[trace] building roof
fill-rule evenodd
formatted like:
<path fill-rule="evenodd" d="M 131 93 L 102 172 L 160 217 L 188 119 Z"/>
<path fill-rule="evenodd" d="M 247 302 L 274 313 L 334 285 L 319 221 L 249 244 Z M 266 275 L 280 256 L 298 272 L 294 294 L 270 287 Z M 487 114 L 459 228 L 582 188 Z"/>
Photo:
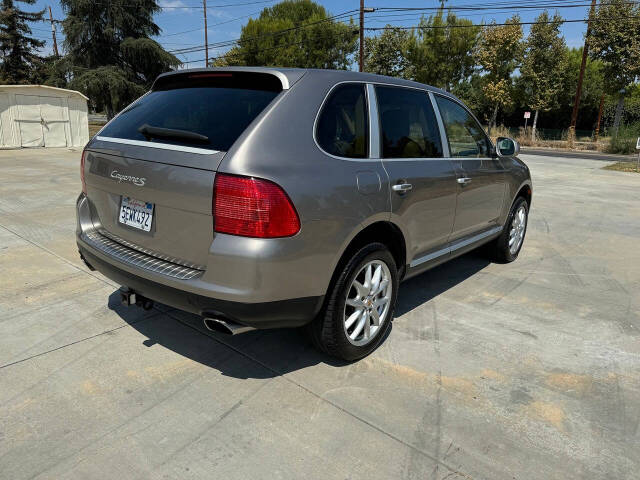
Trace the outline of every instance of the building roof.
<path fill-rule="evenodd" d="M 44 85 L 0 85 L 0 90 L 6 88 L 28 88 L 26 89 L 35 88 L 42 88 L 72 95 L 76 95 L 81 97 L 88 101 L 90 99 L 80 92 L 73 90 L 65 89 Z"/>

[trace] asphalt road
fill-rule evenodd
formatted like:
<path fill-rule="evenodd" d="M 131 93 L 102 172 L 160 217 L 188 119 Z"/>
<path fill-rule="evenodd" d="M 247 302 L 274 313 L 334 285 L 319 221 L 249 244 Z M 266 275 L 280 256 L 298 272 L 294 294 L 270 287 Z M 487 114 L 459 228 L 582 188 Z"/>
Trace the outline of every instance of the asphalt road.
<path fill-rule="evenodd" d="M 96 272 L 89 272 L 78 258 L 74 241 L 74 203 L 79 190 L 79 153 L 62 150 L 0 151 L 0 479 L 204 478 L 245 479 L 636 479 L 640 465 L 640 175 L 602 170 L 602 161 L 522 155 L 533 170 L 534 197 L 529 230 L 520 259 L 509 265 L 490 264 L 481 256 L 470 254 L 402 284 L 393 330 L 383 346 L 365 360 L 351 364 L 335 362 L 315 352 L 295 330 L 260 331 L 229 338 L 203 331 L 198 317 L 159 306 L 148 312 L 119 306 L 116 286 Z"/>
<path fill-rule="evenodd" d="M 562 158 L 597 160 L 609 162 L 626 161 L 634 161 L 637 159 L 637 155 L 622 155 L 588 151 L 568 151 L 545 148 L 538 148 L 522 147 L 522 154 L 547 157 Z"/>

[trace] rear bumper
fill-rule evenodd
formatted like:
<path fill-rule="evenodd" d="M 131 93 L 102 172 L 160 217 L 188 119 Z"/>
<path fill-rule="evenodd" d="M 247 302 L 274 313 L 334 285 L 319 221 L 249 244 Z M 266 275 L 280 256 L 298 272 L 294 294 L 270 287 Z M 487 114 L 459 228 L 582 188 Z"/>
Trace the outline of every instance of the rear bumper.
<path fill-rule="evenodd" d="M 121 285 L 125 286 L 145 297 L 160 303 L 182 310 L 204 316 L 225 318 L 241 324 L 257 328 L 273 328 L 301 326 L 311 321 L 320 310 L 324 296 L 317 296 L 289 299 L 270 302 L 246 303 L 222 300 L 200 295 L 161 284 L 136 275 L 122 269 L 98 256 L 100 254 L 91 250 L 85 243 L 78 239 L 78 246 L 80 253 L 88 264 L 107 277 Z"/>

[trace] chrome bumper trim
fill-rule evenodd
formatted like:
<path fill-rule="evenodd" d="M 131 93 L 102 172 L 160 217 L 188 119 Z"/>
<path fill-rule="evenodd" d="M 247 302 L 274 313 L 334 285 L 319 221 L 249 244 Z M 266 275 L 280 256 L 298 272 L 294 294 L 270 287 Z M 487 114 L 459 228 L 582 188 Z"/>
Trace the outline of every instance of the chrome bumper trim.
<path fill-rule="evenodd" d="M 139 247 L 133 248 L 118 242 L 95 230 L 90 230 L 82 233 L 81 238 L 89 245 L 103 253 L 123 263 L 141 268 L 182 280 L 187 280 L 199 277 L 204 273 L 204 268 L 194 268 L 172 262 L 140 251 Z"/>

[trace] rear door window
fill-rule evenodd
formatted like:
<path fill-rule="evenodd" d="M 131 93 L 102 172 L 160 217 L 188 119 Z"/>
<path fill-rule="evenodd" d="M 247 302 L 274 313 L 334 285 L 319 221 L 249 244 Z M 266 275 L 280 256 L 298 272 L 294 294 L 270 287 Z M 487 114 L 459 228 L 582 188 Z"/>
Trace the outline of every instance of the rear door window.
<path fill-rule="evenodd" d="M 437 120 L 428 93 L 423 91 L 396 87 L 375 86 L 380 119 L 382 150 L 383 158 L 439 158 L 443 156 L 442 147 Z"/>
<path fill-rule="evenodd" d="M 324 151 L 332 155 L 350 158 L 365 158 L 368 154 L 368 119 L 365 88 L 364 84 L 346 84 L 336 87 L 325 103 L 319 118 L 316 133 L 316 138 L 319 145 Z"/>
<path fill-rule="evenodd" d="M 237 72 L 203 73 L 174 75 L 160 78 L 151 92 L 144 96 L 126 109 L 103 130 L 100 135 L 106 137 L 199 147 L 219 151 L 228 151 L 231 146 L 254 119 L 269 105 L 282 89 L 280 80 L 274 75 Z M 177 130 L 199 134 L 207 139 L 188 138 L 152 137 L 138 131 L 144 125 L 164 129 Z"/>

